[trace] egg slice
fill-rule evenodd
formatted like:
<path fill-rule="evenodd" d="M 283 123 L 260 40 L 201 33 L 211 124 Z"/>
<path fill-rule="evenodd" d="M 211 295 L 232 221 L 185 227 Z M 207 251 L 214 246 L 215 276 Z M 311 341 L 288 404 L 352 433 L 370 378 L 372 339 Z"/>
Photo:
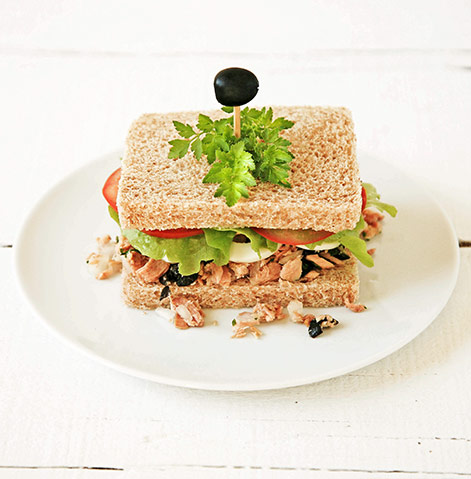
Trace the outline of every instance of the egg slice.
<path fill-rule="evenodd" d="M 230 249 L 230 261 L 240 263 L 252 263 L 260 260 L 265 259 L 274 254 L 274 251 L 270 251 L 269 249 L 265 248 L 260 248 L 260 255 L 253 250 L 250 243 L 241 243 L 233 242 Z"/>
<path fill-rule="evenodd" d="M 340 243 L 336 241 L 331 241 L 333 242 L 324 242 L 320 245 L 317 245 L 313 248 L 309 248 L 305 245 L 299 245 L 298 247 L 306 250 L 313 251 L 319 251 L 332 249 L 337 248 L 340 244 Z"/>
<path fill-rule="evenodd" d="M 229 259 L 230 261 L 240 263 L 252 263 L 260 260 L 265 259 L 274 254 L 275 251 L 271 251 L 266 248 L 260 248 L 260 256 L 252 249 L 250 243 L 241 243 L 233 242 L 231 246 L 229 254 L 230 254 Z M 167 255 L 162 258 L 165 261 L 169 262 Z"/>

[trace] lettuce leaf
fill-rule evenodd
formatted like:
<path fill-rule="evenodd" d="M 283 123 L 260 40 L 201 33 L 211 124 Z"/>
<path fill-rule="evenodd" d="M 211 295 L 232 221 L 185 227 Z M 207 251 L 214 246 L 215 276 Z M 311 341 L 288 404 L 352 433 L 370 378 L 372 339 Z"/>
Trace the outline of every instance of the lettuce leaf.
<path fill-rule="evenodd" d="M 186 238 L 172 239 L 160 238 L 151 236 L 134 229 L 123 229 L 122 234 L 127 238 L 131 245 L 145 255 L 155 259 L 162 259 L 165 255 L 170 263 L 179 263 L 179 270 L 182 275 L 190 275 L 199 271 L 201 261 L 213 261 L 218 265 L 228 264 L 231 244 L 236 234 L 243 234 L 249 239 L 252 249 L 259 254 L 262 247 L 274 252 L 279 245 L 263 237 L 250 228 L 219 228 L 217 229 L 204 229 L 204 234 Z M 349 249 L 352 254 L 362 263 L 368 267 L 374 266 L 373 258 L 367 252 L 367 243 L 359 236 L 366 225 L 362 215 L 354 229 L 341 231 L 325 239 L 305 246 L 312 248 L 327 243 L 337 242 Z M 398 211 L 394 206 L 380 201 L 380 196 L 373 184 L 363 183 L 367 196 L 366 207 L 373 207 L 382 212 L 386 212 L 394 218 Z M 118 214 L 109 206 L 110 216 L 119 224 Z"/>
<path fill-rule="evenodd" d="M 391 217 L 395 217 L 397 213 L 397 209 L 392 205 L 379 201 L 380 196 L 376 189 L 372 184 L 366 183 L 362 183 L 362 184 L 366 191 L 367 197 L 366 207 L 374 207 L 382 212 L 387 212 Z"/>
<path fill-rule="evenodd" d="M 204 234 L 185 238 L 168 239 L 151 236 L 135 229 L 122 229 L 122 233 L 133 247 L 145 255 L 157 260 L 166 256 L 170 263 L 179 263 L 179 273 L 185 276 L 199 272 L 201 261 L 213 261 L 218 265 L 228 264 L 230 249 L 234 236 L 239 233 L 246 235 L 250 241 L 252 249 L 259 254 L 260 248 L 267 248 L 274 252 L 279 245 L 264 238 L 249 228 L 235 228 L 233 229 L 204 229 Z M 110 215 L 119 225 L 119 218 L 117 213 L 109 206 Z"/>
<path fill-rule="evenodd" d="M 352 254 L 363 264 L 368 267 L 374 267 L 374 260 L 367 252 L 367 246 L 365 240 L 359 237 L 361 232 L 365 227 L 365 222 L 362 215 L 353 230 L 345 230 L 332 235 L 325 239 L 305 246 L 312 249 L 316 246 L 319 246 L 325 243 L 339 242 L 340 244 L 349 249 Z"/>

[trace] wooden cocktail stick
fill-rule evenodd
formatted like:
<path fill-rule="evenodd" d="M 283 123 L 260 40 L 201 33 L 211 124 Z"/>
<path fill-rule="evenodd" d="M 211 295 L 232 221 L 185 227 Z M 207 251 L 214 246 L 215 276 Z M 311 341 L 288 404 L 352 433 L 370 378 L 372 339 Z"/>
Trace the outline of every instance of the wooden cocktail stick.
<path fill-rule="evenodd" d="M 235 106 L 234 109 L 234 133 L 237 139 L 241 137 L 241 129 L 240 110 L 240 106 Z"/>

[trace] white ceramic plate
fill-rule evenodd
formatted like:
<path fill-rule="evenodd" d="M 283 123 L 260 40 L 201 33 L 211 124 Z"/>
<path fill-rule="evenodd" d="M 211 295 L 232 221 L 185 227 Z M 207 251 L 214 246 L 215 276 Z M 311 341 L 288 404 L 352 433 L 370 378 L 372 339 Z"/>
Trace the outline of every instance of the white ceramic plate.
<path fill-rule="evenodd" d="M 120 278 L 104 281 L 95 280 L 88 272 L 84 259 L 95 247 L 95 237 L 105 234 L 118 235 L 117 226 L 108 216 L 106 203 L 101 195 L 102 183 L 119 165 L 119 153 L 108 155 L 76 171 L 51 189 L 34 208 L 23 225 L 15 249 L 17 276 L 27 299 L 39 317 L 60 337 L 87 354 L 116 369 L 139 377 L 173 385 L 218 390 L 261 390 L 306 384 L 341 375 L 378 361 L 402 347 L 426 328 L 444 307 L 455 285 L 459 262 L 457 239 L 449 220 L 433 198 L 398 170 L 377 160 L 360 155 L 360 166 L 363 180 L 374 183 L 384 200 L 397 206 L 399 213 L 396 219 L 386 218 L 383 233 L 371 243 L 376 246 L 375 267 L 370 269 L 361 266 L 361 302 L 369 306 L 366 312 L 355 314 L 344 308 L 324 309 L 342 323 L 315 339 L 310 338 L 305 327 L 288 321 L 262 326 L 263 338 L 231 339 L 231 322 L 238 310 L 213 310 L 207 312 L 207 327 L 178 331 L 168 319 L 154 311 L 144 312 L 126 307 L 120 299 Z M 211 325 L 216 319 L 219 325 Z"/>

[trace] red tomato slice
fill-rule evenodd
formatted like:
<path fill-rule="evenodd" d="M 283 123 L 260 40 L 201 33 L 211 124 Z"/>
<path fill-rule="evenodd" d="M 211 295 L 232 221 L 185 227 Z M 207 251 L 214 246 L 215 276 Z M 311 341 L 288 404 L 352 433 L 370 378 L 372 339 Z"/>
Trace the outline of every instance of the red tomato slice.
<path fill-rule="evenodd" d="M 181 238 L 189 237 L 198 235 L 203 234 L 203 229 L 192 229 L 178 228 L 180 229 L 164 230 L 143 230 L 144 233 L 155 237 L 176 239 Z"/>
<path fill-rule="evenodd" d="M 121 168 L 119 168 L 115 171 L 114 171 L 106 181 L 102 190 L 103 195 L 111 207 L 117 212 L 117 207 L 116 203 L 118 191 L 118 186 L 121 174 Z"/>
<path fill-rule="evenodd" d="M 334 233 L 326 231 L 304 230 L 295 230 L 273 229 L 251 228 L 262 236 L 271 241 L 278 243 L 292 245 L 303 245 L 312 243 L 323 240 L 334 234 Z"/>
<path fill-rule="evenodd" d="M 121 174 L 121 167 L 111 174 L 109 178 L 106 181 L 102 191 L 105 198 L 111 207 L 117 212 L 117 205 L 116 203 L 117 199 L 118 187 Z M 162 238 L 183 238 L 203 234 L 203 229 L 192 229 L 178 228 L 180 229 L 166 230 L 144 230 L 143 232 L 149 235 Z"/>
<path fill-rule="evenodd" d="M 362 193 L 361 191 L 362 199 L 362 212 L 365 209 L 367 201 L 367 195 L 366 191 L 364 187 L 362 187 Z"/>

